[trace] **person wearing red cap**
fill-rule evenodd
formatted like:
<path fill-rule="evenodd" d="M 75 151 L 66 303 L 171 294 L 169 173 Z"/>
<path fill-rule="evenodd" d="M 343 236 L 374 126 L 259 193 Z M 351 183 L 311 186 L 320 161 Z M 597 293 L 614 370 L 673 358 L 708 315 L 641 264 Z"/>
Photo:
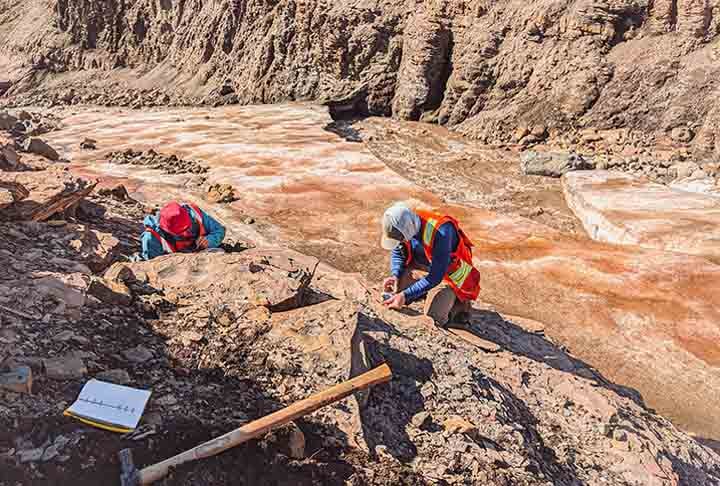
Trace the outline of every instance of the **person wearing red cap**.
<path fill-rule="evenodd" d="M 144 221 L 145 229 L 141 236 L 141 259 L 148 260 L 163 255 L 178 252 L 192 252 L 219 247 L 225 237 L 225 228 L 213 218 L 193 204 L 180 204 L 176 202 L 171 202 L 162 207 L 157 215 L 147 216 Z"/>

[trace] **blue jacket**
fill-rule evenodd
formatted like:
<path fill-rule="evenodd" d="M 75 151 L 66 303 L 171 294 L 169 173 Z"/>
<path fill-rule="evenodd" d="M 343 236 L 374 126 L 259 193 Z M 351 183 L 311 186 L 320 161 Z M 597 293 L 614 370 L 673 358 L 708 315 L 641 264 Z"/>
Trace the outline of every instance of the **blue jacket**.
<path fill-rule="evenodd" d="M 424 251 L 420 232 L 410 241 L 412 250 L 412 261 L 417 264 L 429 267 L 429 274 L 404 290 L 406 302 L 410 303 L 420 299 L 429 291 L 441 283 L 448 270 L 451 260 L 451 254 L 456 251 L 459 243 L 459 235 L 452 223 L 445 223 L 439 227 L 435 235 L 432 256 L 432 261 L 428 261 Z M 406 267 L 406 247 L 400 244 L 391 252 L 391 274 L 399 279 Z"/>
<path fill-rule="evenodd" d="M 201 216 L 206 233 L 205 237 L 208 242 L 208 248 L 215 248 L 219 247 L 223 240 L 225 235 L 225 228 L 213 218 L 201 210 Z M 149 231 L 144 231 L 140 236 L 142 249 L 141 254 L 142 259 L 147 260 L 166 254 L 161 243 Z M 144 223 L 145 227 L 150 227 L 172 243 L 177 239 L 160 229 L 159 224 L 159 215 L 145 216 Z M 189 210 L 192 218 L 192 229 L 193 239 L 199 238 L 199 227 L 194 218 L 195 211 L 187 205 L 182 205 L 185 209 Z M 187 252 L 195 251 L 195 247 L 191 247 Z"/>

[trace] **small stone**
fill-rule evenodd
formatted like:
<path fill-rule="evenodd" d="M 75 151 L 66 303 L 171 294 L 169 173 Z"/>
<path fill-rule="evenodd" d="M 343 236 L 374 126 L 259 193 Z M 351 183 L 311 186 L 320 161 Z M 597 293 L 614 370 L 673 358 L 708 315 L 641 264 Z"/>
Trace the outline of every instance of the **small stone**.
<path fill-rule="evenodd" d="M 427 423 L 430 418 L 430 413 L 424 411 L 418 413 L 414 415 L 411 421 L 412 425 L 417 428 L 420 429 Z"/>
<path fill-rule="evenodd" d="M 112 369 L 114 370 L 105 371 L 97 374 L 96 377 L 99 380 L 117 384 L 122 385 L 126 385 L 131 382 L 131 378 L 127 371 L 120 369 Z"/>
<path fill-rule="evenodd" d="M 72 331 L 68 330 L 64 330 L 56 335 L 54 339 L 57 341 L 63 342 L 67 342 L 71 340 L 75 335 Z"/>
<path fill-rule="evenodd" d="M 528 135 L 529 135 L 530 131 L 528 127 L 526 126 L 521 126 L 516 129 L 513 136 L 513 141 L 518 142 Z"/>
<path fill-rule="evenodd" d="M 705 171 L 699 168 L 695 170 L 694 170 L 690 176 L 691 179 L 703 179 L 707 177 L 707 175 Z"/>
<path fill-rule="evenodd" d="M 18 452 L 17 455 L 19 459 L 20 463 L 36 462 L 41 460 L 43 456 L 44 450 L 43 448 L 34 448 L 36 449 L 23 450 Z"/>
<path fill-rule="evenodd" d="M 73 356 L 67 356 L 65 357 L 43 360 L 43 365 L 47 376 L 52 379 L 59 380 L 65 380 L 82 378 L 83 376 L 87 374 L 87 369 L 83 361 L 79 357 Z"/>
<path fill-rule="evenodd" d="M 463 418 L 459 416 L 452 416 L 443 422 L 443 426 L 447 433 L 451 435 L 454 434 L 466 434 L 471 435 L 477 432 L 477 427 Z"/>
<path fill-rule="evenodd" d="M 17 118 L 5 112 L 0 111 L 0 130 L 11 130 L 19 120 Z"/>
<path fill-rule="evenodd" d="M 194 331 L 183 331 L 180 336 L 182 343 L 187 346 L 194 342 L 198 342 L 203 339 L 203 335 L 198 332 Z"/>
<path fill-rule="evenodd" d="M 103 302 L 107 304 L 123 306 L 127 306 L 132 303 L 133 297 L 130 291 L 124 283 L 101 278 L 93 277 L 88 288 L 88 293 Z"/>
<path fill-rule="evenodd" d="M 531 128 L 530 133 L 533 136 L 539 139 L 545 138 L 547 134 L 547 127 L 543 124 L 536 124 Z"/>
<path fill-rule="evenodd" d="M 227 184 L 217 184 L 211 186 L 208 190 L 205 196 L 206 200 L 213 203 L 229 203 L 234 201 L 238 199 L 234 189 L 231 185 Z"/>
<path fill-rule="evenodd" d="M 89 138 L 85 138 L 80 144 L 80 148 L 82 149 L 89 150 L 96 150 L 97 146 L 96 147 L 97 141 Z"/>
<path fill-rule="evenodd" d="M 50 461 L 54 459 L 60 455 L 58 449 L 58 447 L 54 444 L 48 447 L 44 452 L 42 456 L 41 461 L 45 462 Z"/>
<path fill-rule="evenodd" d="M 153 352 L 146 348 L 141 345 L 139 345 L 134 348 L 129 349 L 122 352 L 122 355 L 129 361 L 133 363 L 140 364 L 144 363 L 148 361 L 154 357 Z"/>
<path fill-rule="evenodd" d="M 676 142 L 683 143 L 687 143 L 691 141 L 694 137 L 693 132 L 689 129 L 685 127 L 679 127 L 672 130 L 671 134 L 671 138 Z"/>
<path fill-rule="evenodd" d="M 698 165 L 692 162 L 681 162 L 674 165 L 670 168 L 669 173 L 677 179 L 683 179 L 688 177 L 696 171 L 699 167 Z"/>
<path fill-rule="evenodd" d="M 303 431 L 295 424 L 292 422 L 288 440 L 288 444 L 290 455 L 293 459 L 304 459 L 305 457 L 306 440 Z"/>
<path fill-rule="evenodd" d="M 624 442 L 627 441 L 628 437 L 627 432 L 623 431 L 625 430 L 616 429 L 613 433 L 613 439 L 620 442 Z"/>
<path fill-rule="evenodd" d="M 157 404 L 163 406 L 172 406 L 177 404 L 178 402 L 177 398 L 173 395 L 169 394 L 159 398 L 156 402 Z"/>
<path fill-rule="evenodd" d="M 60 156 L 53 148 L 44 141 L 38 138 L 33 137 L 26 140 L 23 145 L 23 149 L 27 152 L 34 153 L 41 156 L 45 157 L 50 160 L 55 161 L 59 160 Z"/>

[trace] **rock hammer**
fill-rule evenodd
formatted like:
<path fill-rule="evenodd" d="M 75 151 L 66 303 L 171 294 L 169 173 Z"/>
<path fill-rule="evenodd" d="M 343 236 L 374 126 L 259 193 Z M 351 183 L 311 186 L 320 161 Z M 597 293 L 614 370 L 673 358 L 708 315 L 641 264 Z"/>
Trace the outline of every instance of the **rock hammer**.
<path fill-rule="evenodd" d="M 236 429 L 163 461 L 146 467 L 140 470 L 134 465 L 131 449 L 124 449 L 119 452 L 121 471 L 121 486 L 140 486 L 152 483 L 166 476 L 172 467 L 200 459 L 214 456 L 264 434 L 271 430 L 340 400 L 356 392 L 378 384 L 386 383 L 392 379 L 391 369 L 386 363 L 358 376 L 309 397 L 271 414 L 244 425 Z"/>

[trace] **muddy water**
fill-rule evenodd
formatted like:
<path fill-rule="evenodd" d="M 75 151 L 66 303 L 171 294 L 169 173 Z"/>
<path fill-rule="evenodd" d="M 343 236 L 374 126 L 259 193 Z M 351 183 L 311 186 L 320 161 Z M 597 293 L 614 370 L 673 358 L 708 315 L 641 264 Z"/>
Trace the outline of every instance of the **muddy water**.
<path fill-rule="evenodd" d="M 383 276 L 388 255 L 378 248 L 379 215 L 393 200 L 413 198 L 457 215 L 476 244 L 475 263 L 484 275 L 481 300 L 502 312 L 541 322 L 546 334 L 568 346 L 576 357 L 594 366 L 608 379 L 638 390 L 646 402 L 688 430 L 706 437 L 720 439 L 720 307 L 715 301 L 720 292 L 720 266 L 701 257 L 592 242 L 518 215 L 523 204 L 550 207 L 552 219 L 563 218 L 573 227 L 559 196 L 559 187 L 547 183 L 539 188 L 531 181 L 510 182 L 486 151 L 466 161 L 466 148 L 455 150 L 462 141 L 452 140 L 426 145 L 421 152 L 435 151 L 436 165 L 418 163 L 420 155 L 412 142 L 414 135 L 395 135 L 392 143 L 382 139 L 397 127 L 376 125 L 373 133 L 382 138 L 369 144 L 373 153 L 363 144 L 348 142 L 323 128 L 331 121 L 324 108 L 301 105 L 143 111 L 84 109 L 64 115 L 65 128 L 46 137 L 70 159 L 74 171 L 100 176 L 108 183 L 122 181 L 145 201 L 159 204 L 173 198 L 201 200 L 193 193 L 191 176 L 167 176 L 157 171 L 104 163 L 103 152 L 128 148 L 149 149 L 203 160 L 210 167 L 209 182 L 232 183 L 242 198 L 231 205 L 204 205 L 234 232 L 268 244 L 288 245 L 346 271 L 358 271 L 373 279 Z M 100 150 L 89 152 L 78 149 L 83 137 L 96 138 Z M 476 186 L 486 195 L 507 183 L 512 186 L 485 201 L 473 194 Z M 512 341 L 488 335 L 509 352 L 523 354 Z M 260 225 L 240 225 L 241 213 L 249 213 L 261 221 Z M 436 191 L 421 188 L 388 168 L 379 157 L 417 182 Z M 483 328 L 482 314 L 473 318 L 479 333 Z M 493 204 L 502 214 L 482 208 L 484 203 Z M 474 176 L 468 177 L 467 164 L 472 164 Z"/>
<path fill-rule="evenodd" d="M 211 208 L 231 229 L 246 234 L 253 229 L 239 223 L 239 213 L 249 214 L 262 222 L 260 234 L 252 234 L 253 239 L 286 245 L 321 258 L 344 271 L 359 271 L 376 278 L 384 272 L 386 256 L 375 251 L 379 238 L 378 217 L 393 200 L 415 198 L 431 203 L 437 202 L 435 197 L 399 176 L 373 155 L 363 144 L 348 142 L 323 128 L 332 120 L 324 108 L 304 105 L 268 106 L 209 109 L 186 109 L 155 111 L 92 109 L 66 113 L 63 119 L 64 129 L 48 135 L 48 139 L 72 162 L 73 170 L 88 175 L 101 176 L 107 184 L 124 182 L 147 202 L 159 204 L 173 198 L 193 199 L 187 188 L 193 177 L 185 175 L 167 175 L 155 170 L 106 163 L 104 155 L 110 151 L 127 149 L 156 151 L 204 161 L 209 167 L 208 182 L 229 183 L 236 187 L 240 199 L 228 207 Z M 86 136 L 97 140 L 98 151 L 80 150 L 79 144 Z"/>

